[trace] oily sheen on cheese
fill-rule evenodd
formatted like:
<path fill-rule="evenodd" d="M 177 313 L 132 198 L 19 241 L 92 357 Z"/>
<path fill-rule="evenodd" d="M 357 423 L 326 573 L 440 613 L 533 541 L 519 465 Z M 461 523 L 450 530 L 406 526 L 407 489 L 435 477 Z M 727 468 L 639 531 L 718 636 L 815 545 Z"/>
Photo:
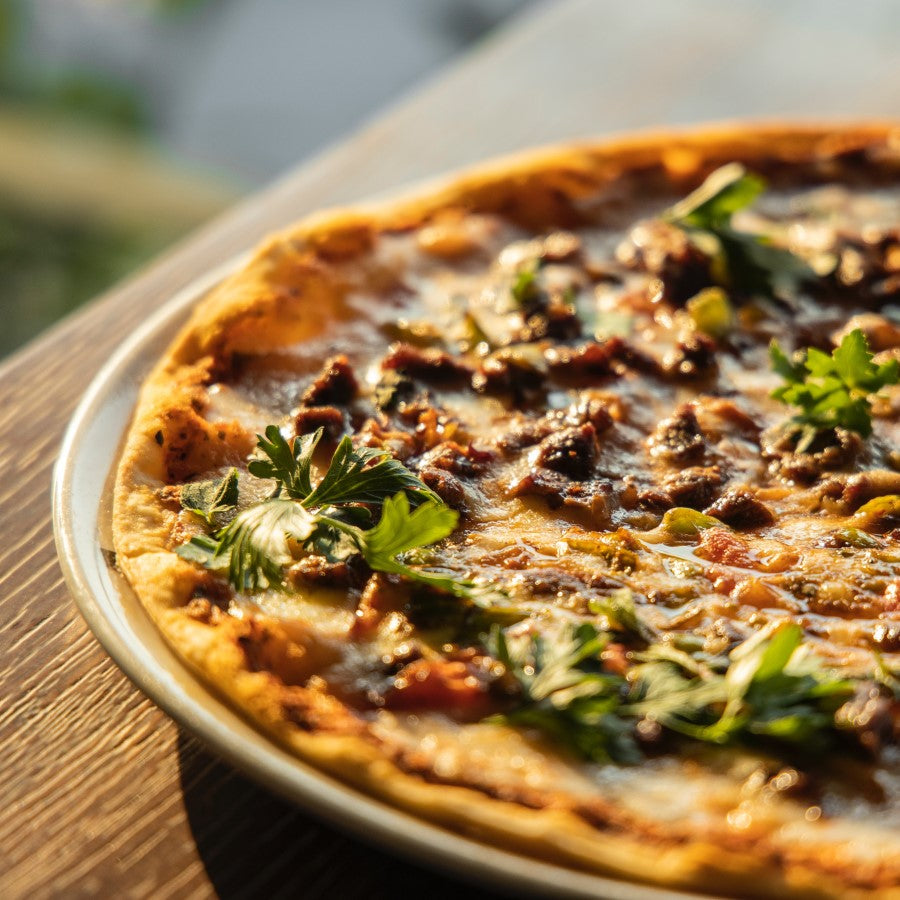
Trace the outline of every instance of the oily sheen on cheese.
<path fill-rule="evenodd" d="M 117 561 L 170 643 L 205 680 L 296 755 L 417 815 L 498 845 L 582 869 L 685 888 L 764 896 L 900 896 L 900 761 L 897 689 L 900 658 L 900 388 L 891 383 L 892 360 L 900 359 L 900 131 L 887 124 L 840 128 L 732 128 L 636 138 L 536 154 L 483 167 L 433 191 L 384 206 L 325 214 L 273 239 L 201 303 L 143 389 L 117 476 L 114 521 Z M 797 362 L 854 345 L 884 383 L 852 395 L 868 404 L 868 419 L 854 428 L 795 425 L 798 411 L 772 395 L 788 377 L 772 368 L 771 341 Z M 398 512 L 391 497 L 316 505 L 314 495 L 344 437 L 368 467 L 391 459 L 410 480 Z M 267 546 L 270 566 L 237 579 L 228 525 L 275 499 L 292 523 Z M 372 549 L 380 515 L 414 516 L 418 504 L 450 525 L 388 557 Z M 710 218 L 677 206 L 708 177 L 732 173 L 735 193 L 764 179 L 765 191 Z M 297 466 L 301 443 L 322 429 L 305 482 L 280 481 L 260 439 L 274 425 Z M 533 683 L 544 666 L 561 681 Z"/>

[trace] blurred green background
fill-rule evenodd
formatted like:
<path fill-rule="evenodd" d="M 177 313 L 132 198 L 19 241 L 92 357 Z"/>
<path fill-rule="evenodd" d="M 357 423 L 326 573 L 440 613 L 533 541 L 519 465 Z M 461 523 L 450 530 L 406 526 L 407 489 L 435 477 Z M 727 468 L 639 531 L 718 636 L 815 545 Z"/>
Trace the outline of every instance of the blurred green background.
<path fill-rule="evenodd" d="M 0 316 L 0 358 L 76 307 L 106 289 L 253 188 L 345 133 L 531 0 L 274 0 L 0 0 Z"/>

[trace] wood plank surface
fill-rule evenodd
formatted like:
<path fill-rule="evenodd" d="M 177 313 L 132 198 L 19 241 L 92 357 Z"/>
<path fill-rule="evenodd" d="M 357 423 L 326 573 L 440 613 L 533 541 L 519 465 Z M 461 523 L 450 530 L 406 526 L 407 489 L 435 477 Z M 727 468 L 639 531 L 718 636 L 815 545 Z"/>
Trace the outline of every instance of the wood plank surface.
<path fill-rule="evenodd" d="M 824 0 L 769 2 L 571 0 L 542 5 L 366 127 L 215 222 L 142 273 L 55 328 L 0 367 L 0 705 L 0 897 L 302 897 L 375 898 L 412 895 L 489 897 L 345 837 L 252 784 L 207 753 L 137 692 L 105 655 L 77 614 L 61 578 L 52 542 L 49 491 L 52 464 L 66 421 L 91 378 L 116 346 L 153 309 L 200 274 L 259 240 L 265 233 L 323 205 L 348 202 L 494 154 L 542 142 L 594 135 L 624 128 L 739 116 L 887 116 L 900 114 L 900 55 L 896 51 L 900 6 L 889 0 L 852 5 Z"/>

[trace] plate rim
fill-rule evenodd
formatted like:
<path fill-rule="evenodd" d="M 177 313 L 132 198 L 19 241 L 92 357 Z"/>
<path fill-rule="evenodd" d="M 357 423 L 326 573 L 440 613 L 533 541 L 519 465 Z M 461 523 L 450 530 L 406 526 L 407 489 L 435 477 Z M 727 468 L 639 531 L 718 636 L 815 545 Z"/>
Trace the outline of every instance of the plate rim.
<path fill-rule="evenodd" d="M 109 512 L 105 488 L 98 493 L 90 515 L 75 509 L 70 501 L 74 493 L 73 478 L 84 439 L 116 389 L 121 389 L 127 371 L 154 340 L 171 339 L 196 302 L 252 256 L 246 251 L 213 268 L 180 289 L 125 339 L 92 379 L 68 422 L 53 471 L 51 495 L 53 531 L 57 555 L 70 595 L 95 638 L 133 685 L 159 708 L 218 757 L 305 812 L 366 843 L 383 848 L 412 862 L 472 883 L 504 891 L 515 890 L 534 895 L 562 897 L 605 897 L 617 900 L 710 900 L 708 895 L 617 879 L 540 860 L 476 840 L 408 813 L 341 782 L 281 748 L 245 719 L 246 725 L 263 738 L 269 751 L 261 756 L 236 739 L 229 726 L 211 714 L 205 704 L 186 694 L 172 694 L 164 685 L 168 672 L 158 660 L 159 671 L 147 670 L 136 657 L 136 650 L 152 654 L 144 645 L 132 646 L 124 624 L 109 615 L 111 605 L 122 600 L 121 592 L 93 581 L 90 562 L 80 551 L 76 538 L 85 515 L 94 526 Z M 177 664 L 203 692 L 212 708 L 239 714 L 204 684 L 172 651 Z M 117 445 L 130 421 L 139 386 L 124 385 L 132 397 Z M 100 534 L 94 527 L 90 544 L 100 551 Z M 120 455 L 119 448 L 113 454 L 113 466 Z M 145 360 L 145 369 L 156 359 Z"/>

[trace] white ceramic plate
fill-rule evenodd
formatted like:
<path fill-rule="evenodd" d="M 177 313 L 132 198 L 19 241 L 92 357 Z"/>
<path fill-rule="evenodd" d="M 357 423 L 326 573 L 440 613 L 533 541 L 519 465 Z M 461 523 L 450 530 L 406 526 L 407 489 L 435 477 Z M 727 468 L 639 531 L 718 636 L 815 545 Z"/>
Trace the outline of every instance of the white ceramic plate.
<path fill-rule="evenodd" d="M 511 892 L 561 897 L 597 897 L 621 900 L 703 900 L 697 895 L 631 884 L 562 868 L 487 846 L 412 817 L 343 785 L 284 752 L 205 688 L 169 649 L 123 578 L 113 569 L 110 536 L 111 474 L 143 380 L 185 319 L 191 306 L 241 260 L 210 274 L 172 299 L 125 343 L 96 377 L 77 409 L 68 428 L 54 474 L 53 517 L 57 548 L 66 580 L 84 618 L 106 650 L 138 688 L 221 757 L 261 783 L 334 824 L 422 864 L 431 865 L 478 884 Z"/>

